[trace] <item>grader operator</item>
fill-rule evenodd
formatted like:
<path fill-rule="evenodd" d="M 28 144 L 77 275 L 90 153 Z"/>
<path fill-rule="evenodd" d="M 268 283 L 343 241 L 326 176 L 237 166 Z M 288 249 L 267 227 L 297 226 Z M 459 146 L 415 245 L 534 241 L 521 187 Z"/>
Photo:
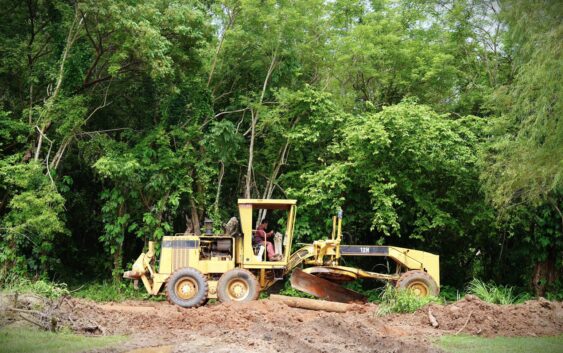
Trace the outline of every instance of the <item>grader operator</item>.
<path fill-rule="evenodd" d="M 209 299 L 218 299 L 223 302 L 243 302 L 257 299 L 260 293 L 291 273 L 291 285 L 297 289 L 323 299 L 342 302 L 366 301 L 363 296 L 338 284 L 361 278 L 379 279 L 394 283 L 397 287 L 409 289 L 419 296 L 436 295 L 440 292 L 439 256 L 421 251 L 392 246 L 352 245 L 341 244 L 342 236 L 342 212 L 333 218 L 333 228 L 329 239 L 315 241 L 311 244 L 304 244 L 292 254 L 297 205 L 296 200 L 260 199 L 238 199 L 240 231 L 238 225 L 219 235 L 180 235 L 163 237 L 160 250 L 160 259 L 157 270 L 156 261 L 155 242 L 149 242 L 148 251 L 140 255 L 133 265 L 132 270 L 124 273 L 125 278 L 142 281 L 148 293 L 154 296 L 164 292 L 171 303 L 187 308 L 201 306 Z M 252 238 L 266 234 L 264 226 L 253 231 L 253 212 L 260 210 L 280 210 L 285 212 L 286 220 L 284 235 L 278 234 L 274 235 L 275 253 L 268 256 L 268 236 L 264 237 L 266 241 Z M 343 256 L 379 256 L 393 260 L 396 264 L 394 273 L 378 273 L 340 265 Z"/>

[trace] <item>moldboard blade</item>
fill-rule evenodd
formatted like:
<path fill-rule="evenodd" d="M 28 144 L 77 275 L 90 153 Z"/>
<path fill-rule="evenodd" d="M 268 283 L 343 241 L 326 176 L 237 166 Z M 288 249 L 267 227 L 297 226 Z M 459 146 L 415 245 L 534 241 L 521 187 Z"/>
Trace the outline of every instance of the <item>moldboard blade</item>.
<path fill-rule="evenodd" d="M 358 302 L 366 303 L 367 301 L 366 297 L 354 291 L 345 288 L 339 285 L 319 277 L 307 273 L 299 269 L 295 269 L 291 275 L 290 282 L 293 288 L 326 300 L 345 303 Z"/>

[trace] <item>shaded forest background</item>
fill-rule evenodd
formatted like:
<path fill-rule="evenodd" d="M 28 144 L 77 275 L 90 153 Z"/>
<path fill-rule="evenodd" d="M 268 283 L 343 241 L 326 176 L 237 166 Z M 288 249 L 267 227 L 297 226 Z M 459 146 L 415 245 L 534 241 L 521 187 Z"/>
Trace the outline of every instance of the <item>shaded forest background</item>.
<path fill-rule="evenodd" d="M 563 137 L 561 101 L 563 7 L 560 1 L 480 1 L 476 0 L 396 1 L 249 0 L 201 1 L 162 0 L 126 1 L 1 0 L 0 56 L 0 281 L 19 275 L 75 282 L 119 278 L 123 269 L 134 260 L 148 240 L 189 229 L 197 232 L 205 217 L 214 220 L 217 229 L 237 212 L 236 198 L 296 198 L 300 204 L 296 234 L 300 243 L 328 236 L 333 215 L 340 206 L 344 211 L 345 242 L 356 244 L 392 244 L 440 253 L 443 284 L 460 288 L 474 276 L 541 294 L 560 291 L 563 262 Z"/>

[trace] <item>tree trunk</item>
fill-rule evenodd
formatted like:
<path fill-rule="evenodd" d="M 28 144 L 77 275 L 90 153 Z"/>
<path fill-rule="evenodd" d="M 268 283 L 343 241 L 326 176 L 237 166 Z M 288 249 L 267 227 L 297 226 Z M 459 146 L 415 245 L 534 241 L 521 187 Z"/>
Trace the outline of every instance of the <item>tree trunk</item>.
<path fill-rule="evenodd" d="M 113 269 L 112 274 L 114 284 L 119 284 L 121 282 L 122 268 L 122 255 L 123 251 L 122 250 L 124 241 L 125 225 L 121 225 L 121 231 L 120 238 L 116 239 L 116 245 L 115 250 L 113 254 Z M 122 203 L 118 210 L 118 219 L 122 217 L 126 212 L 125 203 Z"/>
<path fill-rule="evenodd" d="M 255 136 L 255 130 L 257 119 L 257 113 L 252 108 L 251 112 L 252 116 L 251 121 L 251 133 L 249 149 L 249 155 L 247 169 L 245 184 L 245 192 L 244 194 L 247 199 L 251 198 L 251 182 L 253 163 L 254 146 Z"/>
<path fill-rule="evenodd" d="M 354 305 L 343 303 L 320 300 L 303 298 L 291 297 L 280 295 L 270 294 L 270 299 L 275 301 L 279 301 L 291 307 L 301 308 L 313 310 L 319 310 L 331 312 L 345 312 L 351 309 Z"/>
<path fill-rule="evenodd" d="M 200 220 L 197 207 L 195 202 L 193 196 L 190 196 L 190 198 L 191 218 L 193 227 L 193 231 L 195 235 L 201 235 L 200 222 Z"/>
<path fill-rule="evenodd" d="M 548 255 L 546 261 L 539 261 L 535 263 L 532 280 L 532 284 L 534 291 L 535 295 L 539 297 L 544 297 L 548 291 L 558 278 L 556 263 L 557 253 L 555 247 L 552 246 L 548 251 Z"/>
<path fill-rule="evenodd" d="M 113 282 L 118 285 L 121 281 L 122 261 L 122 245 L 120 242 L 116 247 L 115 251 L 113 255 Z"/>
<path fill-rule="evenodd" d="M 225 28 L 225 29 L 220 38 L 220 40 L 215 52 L 212 62 L 209 75 L 208 78 L 207 87 L 209 87 L 213 77 L 219 54 L 223 46 L 224 41 L 227 33 L 234 23 L 236 15 L 235 11 L 231 11 L 233 12 L 229 12 L 229 22 Z"/>
<path fill-rule="evenodd" d="M 247 169 L 245 188 L 245 198 L 251 198 L 251 185 L 253 161 L 254 148 L 255 138 L 255 130 L 259 114 L 259 110 L 251 109 L 252 118 L 251 123 L 251 137 L 249 149 L 249 159 Z M 276 62 L 277 55 L 274 51 L 272 59 L 265 78 L 259 102 L 260 106 L 263 102 L 263 101 L 269 80 L 274 69 Z"/>
<path fill-rule="evenodd" d="M 279 155 L 278 159 L 275 164 L 271 174 L 270 178 L 267 182 L 262 199 L 268 199 L 272 197 L 274 188 L 275 186 L 275 182 L 283 164 L 285 164 L 285 161 L 287 154 L 289 146 L 289 139 L 287 139 L 285 145 L 283 146 L 278 154 Z M 259 222 L 267 216 L 267 209 L 260 209 L 258 218 L 257 222 Z M 257 227 L 259 223 L 255 225 Z"/>
<path fill-rule="evenodd" d="M 216 195 L 213 209 L 214 215 L 214 217 L 219 217 L 219 203 L 221 190 L 222 182 L 224 176 L 225 170 L 225 166 L 223 161 L 220 161 L 220 169 L 218 178 L 218 182 Z"/>
<path fill-rule="evenodd" d="M 39 132 L 34 158 L 35 162 L 39 160 L 43 139 L 45 133 L 51 123 L 49 119 L 50 111 L 60 91 L 64 76 L 64 70 L 66 61 L 71 48 L 78 37 L 79 33 L 79 28 L 82 23 L 81 19 L 77 24 L 78 16 L 78 11 L 76 8 L 74 19 L 69 30 L 61 61 L 57 78 L 54 90 L 52 94 L 47 100 L 45 104 L 45 109 L 41 115 L 46 118 L 47 122 L 43 124 L 41 128 L 39 128 Z"/>

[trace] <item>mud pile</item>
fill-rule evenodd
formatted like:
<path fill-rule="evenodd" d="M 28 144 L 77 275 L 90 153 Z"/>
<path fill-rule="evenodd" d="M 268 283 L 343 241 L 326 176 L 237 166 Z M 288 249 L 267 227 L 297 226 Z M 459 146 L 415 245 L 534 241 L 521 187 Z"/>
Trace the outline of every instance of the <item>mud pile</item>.
<path fill-rule="evenodd" d="M 398 314 L 381 317 L 377 315 L 377 305 L 371 304 L 357 306 L 345 313 L 332 313 L 293 308 L 277 301 L 264 300 L 238 304 L 213 304 L 194 309 L 184 309 L 164 302 L 132 301 L 103 304 L 77 298 L 65 298 L 56 303 L 54 314 L 60 327 L 65 326 L 78 333 L 95 335 L 124 334 L 132 335 L 133 347 L 175 343 L 181 352 L 207 352 L 218 351 L 219 342 L 225 351 L 248 352 L 405 352 L 437 352 L 431 343 L 437 336 L 459 333 L 489 336 L 526 336 L 555 335 L 563 333 L 563 303 L 543 300 L 536 300 L 517 305 L 494 305 L 483 302 L 470 295 L 464 299 L 449 305 L 430 305 L 412 314 Z M 439 323 L 439 328 L 433 328 L 428 318 L 429 309 Z"/>
<path fill-rule="evenodd" d="M 74 330 L 81 333 L 108 334 L 142 334 L 157 337 L 168 342 L 181 342 L 194 333 L 200 337 L 204 336 L 223 344 L 230 344 L 248 351 L 273 352 L 373 352 L 376 346 L 378 352 L 437 352 L 425 337 L 416 337 L 410 340 L 396 339 L 400 336 L 406 336 L 406 332 L 385 325 L 379 317 L 375 316 L 377 306 L 371 305 L 356 307 L 357 310 L 343 314 L 292 308 L 278 302 L 266 300 L 237 304 L 218 304 L 192 309 L 184 309 L 162 302 L 127 302 L 116 304 L 101 304 L 79 299 L 69 299 L 61 304 L 59 315 L 61 320 Z"/>
<path fill-rule="evenodd" d="M 467 334 L 487 336 L 532 336 L 555 335 L 563 333 L 563 303 L 548 301 L 543 299 L 528 301 L 522 304 L 512 305 L 496 305 L 484 302 L 474 296 L 468 295 L 464 299 L 449 305 L 431 305 L 418 311 L 410 323 L 412 326 L 428 324 L 428 308 L 440 324 L 439 329 L 455 332 L 459 331 Z M 404 315 L 393 320 L 400 321 L 405 319 Z"/>

